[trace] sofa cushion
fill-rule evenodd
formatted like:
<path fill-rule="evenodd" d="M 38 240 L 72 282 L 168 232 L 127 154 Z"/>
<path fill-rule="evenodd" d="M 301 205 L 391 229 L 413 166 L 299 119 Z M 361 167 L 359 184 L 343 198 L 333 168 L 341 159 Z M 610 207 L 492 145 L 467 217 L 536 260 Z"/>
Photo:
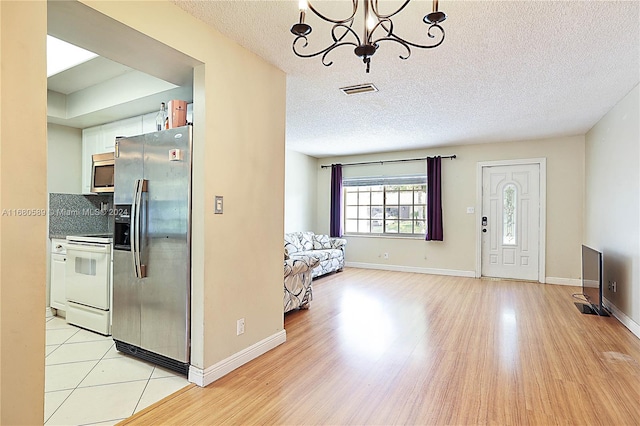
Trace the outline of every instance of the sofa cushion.
<path fill-rule="evenodd" d="M 313 250 L 313 242 L 314 234 L 315 233 L 311 232 L 306 231 L 308 232 L 301 232 L 299 237 L 301 246 L 304 251 Z"/>
<path fill-rule="evenodd" d="M 302 250 L 302 246 L 301 246 L 299 238 L 293 233 L 287 233 L 284 237 L 284 245 L 285 251 L 289 256 Z"/>
<path fill-rule="evenodd" d="M 343 254 L 342 250 L 338 249 L 331 249 L 326 251 L 330 252 L 329 253 L 329 257 L 332 259 L 336 259 L 343 258 L 344 255 Z"/>
<path fill-rule="evenodd" d="M 312 256 L 318 258 L 322 262 L 331 259 L 340 258 L 344 255 L 340 249 L 324 249 L 322 250 L 315 250 L 300 252 L 297 253 L 291 258 L 295 258 L 301 255 Z"/>
<path fill-rule="evenodd" d="M 302 255 L 313 256 L 319 259 L 319 261 L 324 261 L 330 258 L 330 256 L 328 252 L 328 250 L 313 250 L 311 251 L 306 251 L 298 253 L 296 253 L 296 257 L 302 254 Z"/>
<path fill-rule="evenodd" d="M 293 257 L 289 259 L 284 262 L 284 276 L 285 278 L 292 274 L 296 274 L 307 271 L 319 266 L 319 260 L 317 256 L 313 256 L 301 255 L 298 254 Z"/>
<path fill-rule="evenodd" d="M 313 238 L 313 250 L 327 249 L 331 249 L 332 247 L 331 241 L 328 235 L 314 235 Z"/>
<path fill-rule="evenodd" d="M 285 244 L 285 248 L 288 254 L 290 255 L 297 252 L 311 250 L 313 249 L 313 232 L 306 231 L 304 232 L 300 232 L 286 233 L 284 237 Z"/>

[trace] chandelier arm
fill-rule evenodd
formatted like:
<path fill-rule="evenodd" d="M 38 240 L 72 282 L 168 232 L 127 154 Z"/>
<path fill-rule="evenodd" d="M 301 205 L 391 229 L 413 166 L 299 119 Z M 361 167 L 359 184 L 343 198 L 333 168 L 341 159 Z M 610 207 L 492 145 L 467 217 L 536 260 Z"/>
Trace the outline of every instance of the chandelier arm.
<path fill-rule="evenodd" d="M 304 58 L 309 58 L 322 55 L 322 62 L 325 66 L 329 66 L 334 62 L 326 63 L 325 59 L 328 53 L 338 47 L 346 45 L 358 46 L 360 44 L 360 40 L 356 32 L 349 26 L 342 24 L 335 24 L 332 29 L 332 36 L 334 43 L 319 51 L 310 54 L 300 53 L 297 48 L 298 42 L 302 39 L 305 43 L 300 47 L 305 49 L 308 45 L 308 41 L 306 36 L 299 36 L 295 38 L 292 44 L 292 49 L 296 56 Z M 343 41 L 345 37 L 351 33 L 355 38 L 357 42 L 349 41 Z M 335 35 L 337 28 L 341 28 L 346 31 L 338 37 Z"/>
<path fill-rule="evenodd" d="M 327 17 L 321 13 L 315 8 L 312 6 L 311 2 L 307 2 L 308 8 L 317 16 L 324 21 L 336 24 L 345 24 L 349 22 L 353 22 L 358 6 L 358 0 L 352 0 L 352 4 L 353 8 L 351 15 L 347 18 L 342 20 L 335 20 Z"/>
<path fill-rule="evenodd" d="M 354 22 L 350 22 L 349 25 L 343 24 L 336 24 L 332 27 L 331 34 L 332 38 L 335 43 L 341 42 L 348 34 L 352 34 L 356 39 L 358 44 L 360 44 L 360 39 L 357 33 L 351 27 Z M 340 37 L 336 37 L 336 31 L 339 27 L 345 30 L 345 31 Z"/>
<path fill-rule="evenodd" d="M 372 36 L 378 28 L 382 28 L 386 33 L 386 37 L 392 37 L 394 36 L 393 31 L 393 21 L 392 21 L 388 18 L 383 18 L 372 28 L 369 34 L 370 34 L 369 41 L 371 41 Z M 385 23 L 388 23 L 389 27 L 388 29 Z"/>
<path fill-rule="evenodd" d="M 392 13 L 387 15 L 383 15 L 378 12 L 378 0 L 372 0 L 371 3 L 371 8 L 376 17 L 380 19 L 388 19 L 396 15 L 406 8 L 405 7 L 409 4 L 411 0 L 406 0 L 396 11 Z"/>
<path fill-rule="evenodd" d="M 295 55 L 299 57 L 306 58 L 316 57 L 317 56 L 322 55 L 321 62 L 322 60 L 323 65 L 328 66 L 332 65 L 333 61 L 326 63 L 326 57 L 330 52 L 339 47 L 349 45 L 353 46 L 357 46 L 357 44 L 353 42 L 342 42 L 340 43 L 336 43 L 320 51 L 309 54 L 302 54 L 295 50 L 295 45 L 293 49 Z"/>
<path fill-rule="evenodd" d="M 399 58 L 405 60 L 409 58 L 411 54 L 411 50 L 408 44 L 404 41 L 395 37 L 393 35 L 390 37 L 385 37 L 377 39 L 372 43 L 377 44 L 380 42 L 385 41 L 390 41 L 395 42 L 401 45 L 405 48 L 407 52 L 406 56 L 400 55 L 399 54 Z"/>
<path fill-rule="evenodd" d="M 431 33 L 432 29 L 436 27 L 439 31 L 441 37 L 438 42 L 432 45 L 423 45 L 411 42 L 404 39 L 393 33 L 393 28 L 392 23 L 389 29 L 384 25 L 383 20 L 378 24 L 387 31 L 389 37 L 396 39 L 401 42 L 410 46 L 423 49 L 435 48 L 442 44 L 445 38 L 445 31 L 440 25 L 436 24 L 432 24 L 429 28 L 427 32 L 428 37 L 432 38 L 436 38 L 438 36 Z"/>
<path fill-rule="evenodd" d="M 357 48 L 357 44 L 353 42 L 340 42 L 342 43 L 337 43 L 325 49 L 325 52 L 322 56 L 321 61 L 323 65 L 327 66 L 331 66 L 333 63 L 333 61 L 327 63 L 325 60 L 327 55 L 332 51 L 337 48 L 343 46 L 349 45 L 356 46 Z"/>

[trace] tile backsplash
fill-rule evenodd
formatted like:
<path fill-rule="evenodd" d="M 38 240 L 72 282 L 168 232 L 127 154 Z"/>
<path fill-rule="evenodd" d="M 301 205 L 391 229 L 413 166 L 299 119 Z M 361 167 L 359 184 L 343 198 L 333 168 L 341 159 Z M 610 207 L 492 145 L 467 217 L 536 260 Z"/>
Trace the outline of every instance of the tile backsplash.
<path fill-rule="evenodd" d="M 63 238 L 69 235 L 98 234 L 107 233 L 112 233 L 113 229 L 113 216 L 109 214 L 113 206 L 113 194 L 97 195 L 65 194 L 57 193 L 49 193 L 49 234 L 50 238 Z"/>

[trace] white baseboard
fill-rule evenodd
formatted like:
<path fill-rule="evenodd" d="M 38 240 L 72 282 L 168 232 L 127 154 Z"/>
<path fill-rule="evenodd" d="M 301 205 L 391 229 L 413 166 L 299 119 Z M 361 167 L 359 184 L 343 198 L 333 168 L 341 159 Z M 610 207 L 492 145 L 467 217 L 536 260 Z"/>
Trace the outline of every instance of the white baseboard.
<path fill-rule="evenodd" d="M 616 318 L 624 325 L 635 335 L 640 339 L 640 324 L 637 323 L 620 310 L 607 299 L 603 297 L 603 304 L 613 315 Z"/>
<path fill-rule="evenodd" d="M 46 318 L 50 318 L 54 316 L 55 316 L 55 312 L 54 308 L 48 307 L 46 307 L 46 311 L 45 312 Z"/>
<path fill-rule="evenodd" d="M 346 262 L 344 266 L 365 269 L 372 269 L 405 272 L 452 276 L 467 277 L 475 278 L 475 271 L 453 270 L 444 269 L 426 268 L 406 266 L 381 264 L 377 264 L 353 262 Z"/>
<path fill-rule="evenodd" d="M 574 286 L 581 287 L 582 283 L 580 279 L 561 278 L 557 277 L 546 277 L 546 284 L 551 284 L 569 286 Z"/>
<path fill-rule="evenodd" d="M 189 369 L 188 381 L 194 383 L 201 387 L 205 387 L 239 367 L 258 357 L 281 344 L 286 342 L 286 332 L 283 328 L 283 330 L 258 342 L 203 370 L 192 365 Z"/>

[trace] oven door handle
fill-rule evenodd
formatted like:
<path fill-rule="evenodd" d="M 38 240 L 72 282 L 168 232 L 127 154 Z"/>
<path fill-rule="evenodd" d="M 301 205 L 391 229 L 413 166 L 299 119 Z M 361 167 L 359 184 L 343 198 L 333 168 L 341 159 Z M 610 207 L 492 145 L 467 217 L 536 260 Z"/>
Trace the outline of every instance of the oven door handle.
<path fill-rule="evenodd" d="M 143 179 L 138 179 L 135 181 L 133 198 L 134 204 L 132 208 L 131 227 L 132 225 L 132 258 L 134 271 L 136 278 L 142 278 L 146 277 L 146 266 L 141 264 L 141 238 L 142 216 L 141 212 L 142 206 L 142 193 L 147 191 L 147 181 Z"/>
<path fill-rule="evenodd" d="M 110 250 L 109 246 L 104 244 L 98 245 L 86 244 L 69 242 L 67 245 L 67 251 L 80 252 L 106 253 L 108 253 Z"/>

